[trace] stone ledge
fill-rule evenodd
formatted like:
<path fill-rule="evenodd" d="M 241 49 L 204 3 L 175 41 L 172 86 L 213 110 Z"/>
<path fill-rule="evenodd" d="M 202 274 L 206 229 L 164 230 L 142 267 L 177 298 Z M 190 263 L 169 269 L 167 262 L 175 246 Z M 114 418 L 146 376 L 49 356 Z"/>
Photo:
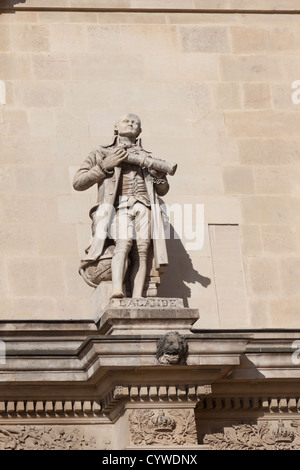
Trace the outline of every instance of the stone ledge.
<path fill-rule="evenodd" d="M 88 334 L 93 334 L 97 329 L 94 320 L 45 320 L 43 319 L 39 320 L 35 319 L 29 320 L 16 320 L 0 320 L 0 337 L 12 334 L 14 336 L 23 336 L 28 337 L 28 334 L 41 335 L 44 333 L 48 336 L 66 333 L 69 335 L 77 334 L 81 333 L 85 335 Z"/>
<path fill-rule="evenodd" d="M 132 12 L 169 12 L 192 13 L 202 12 L 209 13 L 234 13 L 238 12 L 245 13 L 252 13 L 267 12 L 271 13 L 282 12 L 292 13 L 299 9 L 299 4 L 298 0 L 285 0 L 286 5 L 282 9 L 282 3 L 277 0 L 261 0 L 259 4 L 253 7 L 253 2 L 242 0 L 229 0 L 224 7 L 221 2 L 214 0 L 184 0 L 174 0 L 170 2 L 169 0 L 66 0 L 4 0 L 1 5 L 0 11 L 11 10 L 21 11 L 32 10 L 67 10 L 72 11 L 81 10 L 85 11 Z"/>
<path fill-rule="evenodd" d="M 191 332 L 185 335 L 188 346 L 188 353 L 186 365 L 161 365 L 157 359 L 157 341 L 166 331 L 154 334 L 152 328 L 143 334 L 103 335 L 95 323 L 57 322 L 6 322 L 1 321 L 0 338 L 4 342 L 6 351 L 6 363 L 0 362 L 0 383 L 12 384 L 16 388 L 20 383 L 35 384 L 79 384 L 87 388 L 92 387 L 107 374 L 116 378 L 122 376 L 129 384 L 134 376 L 139 381 L 144 374 L 155 376 L 159 371 L 171 381 L 191 375 L 199 380 L 207 380 L 207 384 L 223 377 L 233 385 L 238 382 L 263 382 L 276 379 L 293 380 L 300 378 L 300 368 L 298 362 L 293 363 L 293 354 L 297 350 L 293 346 L 294 340 L 300 338 L 300 331 L 237 331 Z M 169 312 L 169 316 L 179 322 L 188 320 L 184 315 L 187 309 L 175 309 L 177 313 Z M 139 309 L 137 317 L 139 323 L 138 315 L 147 315 L 143 323 L 152 320 L 147 309 Z M 158 321 L 163 312 L 159 311 L 153 321 Z M 188 321 L 195 319 L 196 312 L 192 311 Z M 113 314 L 118 316 L 121 312 L 114 308 Z M 120 321 L 129 322 L 121 314 Z M 108 316 L 107 323 L 113 318 Z"/>

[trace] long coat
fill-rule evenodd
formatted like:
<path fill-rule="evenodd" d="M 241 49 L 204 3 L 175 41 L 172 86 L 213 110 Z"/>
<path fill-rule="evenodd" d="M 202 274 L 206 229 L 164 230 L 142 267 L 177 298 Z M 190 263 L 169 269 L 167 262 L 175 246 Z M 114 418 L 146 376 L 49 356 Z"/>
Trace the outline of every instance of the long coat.
<path fill-rule="evenodd" d="M 98 163 L 105 158 L 103 149 L 115 146 L 117 138 L 112 145 L 105 147 L 100 147 L 91 152 L 74 176 L 73 186 L 75 190 L 82 191 L 87 189 L 97 183 L 98 187 L 98 196 L 97 203 L 90 211 L 94 226 L 93 235 L 90 246 L 86 250 L 87 257 L 82 262 L 82 266 L 86 265 L 99 259 L 102 254 L 106 238 L 109 234 L 109 229 L 115 209 L 114 206 L 117 194 L 118 186 L 121 175 L 121 167 L 115 167 L 113 176 L 107 177 L 102 171 Z M 154 266 L 158 271 L 163 272 L 168 262 L 166 243 L 164 235 L 164 227 L 161 209 L 158 197 L 166 194 L 169 188 L 169 184 L 159 185 L 153 183 L 153 179 L 146 168 L 143 168 L 143 174 L 151 206 L 151 225 L 153 242 Z M 151 155 L 139 146 L 139 151 L 145 153 L 149 156 Z"/>

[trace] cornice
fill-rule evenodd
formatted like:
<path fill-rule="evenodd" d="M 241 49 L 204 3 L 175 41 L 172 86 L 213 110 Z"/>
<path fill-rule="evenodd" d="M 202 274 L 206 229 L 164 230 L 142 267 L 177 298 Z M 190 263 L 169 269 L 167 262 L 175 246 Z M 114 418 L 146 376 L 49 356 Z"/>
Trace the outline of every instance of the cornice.
<path fill-rule="evenodd" d="M 175 376 L 191 383 L 189 375 L 195 377 L 199 383 L 213 383 L 217 381 L 226 383 L 262 381 L 277 379 L 286 381 L 300 379 L 300 370 L 298 357 L 294 360 L 300 334 L 300 330 L 262 331 L 249 330 L 223 331 L 197 331 L 183 336 L 189 348 L 185 364 L 161 364 L 157 357 L 157 344 L 162 335 L 149 333 L 141 335 L 130 334 L 116 335 L 102 335 L 94 322 L 40 322 L 31 321 L 25 322 L 8 322 L 0 321 L 0 339 L 5 346 L 5 364 L 0 359 L 0 383 L 15 386 L 22 384 L 49 384 L 95 386 L 108 374 L 122 374 L 124 380 L 139 380 L 138 376 L 145 372 L 168 377 L 173 381 Z"/>
<path fill-rule="evenodd" d="M 202 14 L 235 14 L 239 13 L 244 14 L 299 14 L 299 5 L 297 0 L 286 0 L 284 8 L 282 7 L 282 3 L 277 0 L 262 0 L 253 6 L 250 1 L 246 2 L 243 0 L 231 0 L 227 1 L 225 6 L 220 2 L 216 0 L 185 0 L 183 3 L 182 0 L 76 0 L 3 0 L 0 8 L 0 12 L 11 11 L 84 11 L 127 13 L 178 13 L 183 14 L 187 13 Z"/>

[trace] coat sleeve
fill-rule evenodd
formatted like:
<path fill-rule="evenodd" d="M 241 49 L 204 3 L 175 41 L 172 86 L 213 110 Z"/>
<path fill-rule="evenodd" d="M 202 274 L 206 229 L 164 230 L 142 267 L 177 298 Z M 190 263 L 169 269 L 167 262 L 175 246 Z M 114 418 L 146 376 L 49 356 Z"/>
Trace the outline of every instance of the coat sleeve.
<path fill-rule="evenodd" d="M 96 151 L 91 152 L 87 158 L 83 163 L 79 169 L 75 174 L 73 184 L 74 189 L 78 191 L 82 191 L 87 189 L 96 183 L 101 184 L 106 177 L 102 171 L 98 163 L 102 158 L 101 154 L 98 150 L 94 150 Z"/>
<path fill-rule="evenodd" d="M 156 182 L 155 184 L 155 179 L 153 179 L 153 186 L 155 191 L 158 196 L 164 196 L 169 190 L 169 184 L 166 176 L 165 175 L 165 180 L 167 180 L 163 183 L 158 184 Z M 145 153 L 148 158 L 152 158 L 152 156 L 147 152 L 145 152 Z"/>

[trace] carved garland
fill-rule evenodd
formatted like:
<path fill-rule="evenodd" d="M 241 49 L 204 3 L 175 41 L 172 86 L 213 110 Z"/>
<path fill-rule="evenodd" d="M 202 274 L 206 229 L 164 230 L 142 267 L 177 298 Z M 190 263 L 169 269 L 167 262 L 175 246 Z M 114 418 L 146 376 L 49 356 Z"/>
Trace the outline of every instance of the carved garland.
<path fill-rule="evenodd" d="M 145 409 L 141 410 L 135 410 L 129 416 L 131 439 L 132 444 L 139 446 L 162 445 L 178 445 L 197 444 L 197 437 L 195 421 L 193 412 L 189 410 L 150 410 Z"/>
<path fill-rule="evenodd" d="M 0 450 L 75 450 L 94 449 L 96 445 L 94 437 L 86 438 L 84 435 L 78 428 L 72 428 L 68 430 L 62 427 L 40 426 L 7 426 L 3 427 L 0 427 Z"/>
<path fill-rule="evenodd" d="M 248 424 L 234 425 L 220 433 L 206 434 L 203 439 L 203 443 L 209 445 L 210 449 L 217 450 L 300 450 L 300 439 L 299 424 L 294 422 L 290 423 L 294 428 L 293 430 L 290 426 L 286 427 L 282 421 L 278 421 L 277 429 L 272 429 L 270 423 L 266 422 L 255 424 Z"/>

